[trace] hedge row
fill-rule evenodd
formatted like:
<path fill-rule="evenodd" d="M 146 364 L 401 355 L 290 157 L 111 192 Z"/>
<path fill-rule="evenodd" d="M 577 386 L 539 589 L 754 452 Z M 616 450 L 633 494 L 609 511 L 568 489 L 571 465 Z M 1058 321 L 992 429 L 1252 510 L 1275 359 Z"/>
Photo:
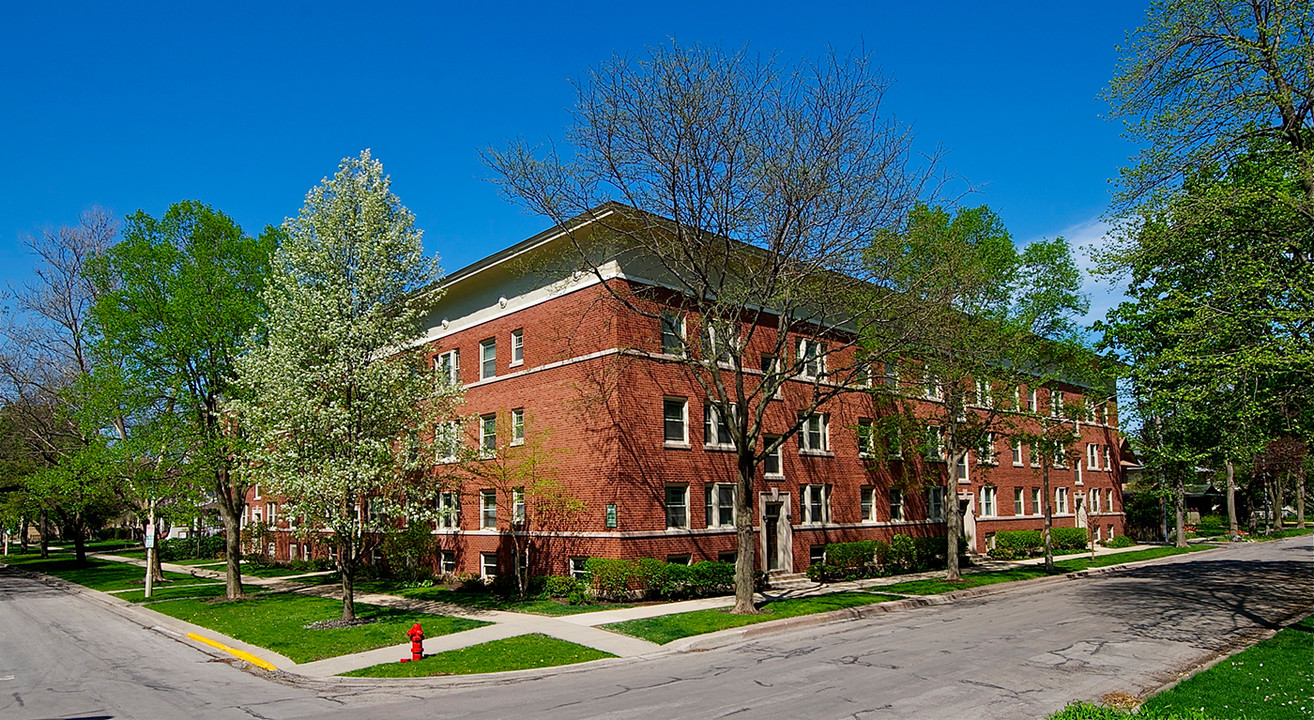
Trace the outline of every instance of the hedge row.
<path fill-rule="evenodd" d="M 734 589 L 734 563 L 704 561 L 689 565 L 670 563 L 650 558 L 635 560 L 590 558 L 585 564 L 593 593 L 599 599 L 624 600 L 636 597 L 669 599 L 712 596 L 731 593 Z"/>
<path fill-rule="evenodd" d="M 158 553 L 161 561 L 167 562 L 188 559 L 199 559 L 222 558 L 225 551 L 225 537 L 221 535 L 215 535 L 196 538 L 171 538 L 161 539 L 158 543 Z"/>
<path fill-rule="evenodd" d="M 808 578 L 816 582 L 846 581 L 901 573 L 918 572 L 940 568 L 946 565 L 946 540 L 945 536 L 913 538 L 897 533 L 891 541 L 863 541 L 827 544 L 824 548 L 824 562 L 812 564 L 807 570 Z M 965 551 L 965 540 L 960 538 L 959 553 Z"/>
<path fill-rule="evenodd" d="M 1002 531 L 995 534 L 995 546 L 989 552 L 989 557 L 1008 560 L 1025 558 L 1043 552 L 1043 536 L 1041 530 L 1021 530 L 1017 531 Z M 1051 531 L 1051 548 L 1055 551 L 1080 551 L 1088 548 L 1088 536 L 1085 528 L 1067 527 L 1053 527 Z"/>

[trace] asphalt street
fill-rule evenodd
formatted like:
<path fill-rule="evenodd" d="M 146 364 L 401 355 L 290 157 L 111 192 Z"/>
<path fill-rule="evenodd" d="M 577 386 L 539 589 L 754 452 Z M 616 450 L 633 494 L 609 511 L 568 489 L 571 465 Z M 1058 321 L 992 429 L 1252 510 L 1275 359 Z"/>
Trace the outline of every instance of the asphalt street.
<path fill-rule="evenodd" d="M 8 573 L 0 573 L 0 717 L 17 719 L 57 717 L 140 718 L 186 717 L 329 718 L 516 718 L 713 718 L 717 717 L 828 718 L 1040 718 L 1074 699 L 1095 699 L 1112 690 L 1136 694 L 1155 688 L 1204 662 L 1314 609 L 1314 539 L 1309 536 L 1274 542 L 1249 544 L 1102 575 L 803 630 L 768 635 L 715 650 L 603 663 L 547 673 L 523 673 L 475 679 L 440 678 L 370 686 L 332 681 L 294 684 L 270 682 L 127 620 L 102 605 Z"/>

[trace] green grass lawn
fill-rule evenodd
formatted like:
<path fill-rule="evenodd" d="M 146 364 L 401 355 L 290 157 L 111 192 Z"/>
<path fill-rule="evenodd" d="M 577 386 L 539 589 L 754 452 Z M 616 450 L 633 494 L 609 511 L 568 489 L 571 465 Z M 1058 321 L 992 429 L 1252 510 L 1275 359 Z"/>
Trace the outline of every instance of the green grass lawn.
<path fill-rule="evenodd" d="M 254 567 L 243 564 L 241 570 L 243 576 L 251 576 L 265 578 L 274 578 L 305 574 L 318 571 L 311 569 L 294 569 L 287 567 L 271 565 Z"/>
<path fill-rule="evenodd" d="M 161 562 L 189 566 L 202 565 L 216 563 L 222 564 L 224 561 L 214 558 L 183 558 L 185 559 L 164 560 Z M 146 556 L 146 549 L 134 549 L 132 550 L 115 551 L 110 554 L 118 556 L 144 560 Z"/>
<path fill-rule="evenodd" d="M 875 588 L 883 591 L 913 595 L 931 595 L 996 584 L 1043 577 L 1047 575 L 1042 566 L 1021 566 L 1010 570 L 964 574 L 961 581 L 953 582 L 937 579 L 908 581 Z M 1091 568 L 1172 556 L 1204 550 L 1213 547 L 1206 545 L 1194 545 L 1186 548 L 1158 547 L 1135 551 L 1096 556 L 1093 561 L 1088 557 L 1070 559 L 1055 563 L 1055 574 L 1062 574 Z"/>
<path fill-rule="evenodd" d="M 217 598 L 226 596 L 226 584 L 220 581 L 201 584 L 185 583 L 179 583 L 180 587 L 172 587 L 168 585 L 156 585 L 153 589 L 152 597 L 148 600 L 144 597 L 144 589 L 120 593 L 115 593 L 115 596 L 134 603 L 153 602 L 185 598 Z M 243 590 L 248 594 L 255 594 L 264 591 L 254 587 L 246 586 Z"/>
<path fill-rule="evenodd" d="M 427 656 L 417 662 L 382 664 L 346 673 L 345 676 L 364 677 L 424 677 L 429 676 L 486 673 L 567 665 L 614 657 L 609 653 L 539 634 L 531 634 L 498 640 Z"/>
<path fill-rule="evenodd" d="M 209 602 L 191 599 L 153 603 L 151 609 L 273 651 L 301 663 L 408 642 L 405 632 L 417 621 L 421 624 L 427 637 L 435 637 L 471 629 L 488 624 L 478 621 L 356 603 L 357 617 L 377 619 L 374 623 L 349 628 L 314 630 L 303 627 L 317 621 L 337 619 L 341 614 L 341 601 L 286 592 L 256 596 L 245 600 L 229 602 Z"/>
<path fill-rule="evenodd" d="M 1303 529 L 1290 528 L 1278 531 L 1275 531 L 1271 534 L 1266 536 L 1262 535 L 1254 535 L 1250 538 L 1257 541 L 1267 541 L 1314 534 L 1314 527 L 1308 527 Z"/>
<path fill-rule="evenodd" d="M 1063 710 L 1050 716 L 1050 720 L 1282 720 L 1314 717 L 1314 665 L 1311 661 L 1314 645 L 1314 619 L 1308 618 L 1278 632 L 1273 638 L 1259 643 L 1191 677 L 1170 689 L 1151 697 L 1134 713 L 1083 703 L 1073 703 Z"/>
<path fill-rule="evenodd" d="M 818 613 L 895 600 L 893 596 L 862 592 L 843 592 L 832 594 L 767 602 L 759 607 L 760 613 L 755 615 L 736 615 L 729 612 L 729 608 L 703 610 L 607 624 L 603 628 L 647 640 L 659 644 L 665 644 L 680 638 L 780 619 Z"/>
<path fill-rule="evenodd" d="M 84 565 L 78 565 L 75 561 L 64 553 L 43 561 L 36 555 L 33 559 L 20 563 L 23 568 L 52 575 L 97 590 L 106 591 L 136 588 L 144 585 L 145 567 L 117 562 L 91 559 Z M 198 581 L 190 575 L 165 571 L 164 576 L 169 581 L 191 583 Z"/>

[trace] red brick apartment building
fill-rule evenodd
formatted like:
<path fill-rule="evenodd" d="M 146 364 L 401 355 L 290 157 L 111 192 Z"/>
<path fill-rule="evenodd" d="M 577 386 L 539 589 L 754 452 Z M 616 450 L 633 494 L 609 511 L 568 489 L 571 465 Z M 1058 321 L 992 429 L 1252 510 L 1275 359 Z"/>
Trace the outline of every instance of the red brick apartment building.
<path fill-rule="evenodd" d="M 697 384 L 663 352 L 662 322 L 628 310 L 591 273 L 551 272 L 567 244 L 560 233 L 548 230 L 449 275 L 430 316 L 424 340 L 435 371 L 451 373 L 464 389 L 465 441 L 485 446 L 530 441 L 543 446 L 564 489 L 583 505 L 566 527 L 531 527 L 534 574 L 579 573 L 587 557 L 664 559 L 669 561 L 734 560 L 736 545 L 733 516 L 735 461 Z M 945 463 L 919 457 L 876 462 L 860 449 L 860 427 L 874 415 L 873 398 L 853 391 L 831 401 L 759 471 L 754 504 L 759 568 L 801 573 L 826 543 L 907 536 L 944 536 Z M 1041 478 L 1026 448 L 1001 435 L 996 437 L 993 462 L 970 451 L 965 476 L 956 489 L 971 552 L 985 553 L 995 532 L 1042 528 Z M 460 510 L 435 524 L 435 570 L 492 575 L 513 568 L 512 521 L 517 499 L 508 492 L 466 481 L 458 488 L 434 490 L 436 505 Z M 1081 462 L 1050 472 L 1055 527 L 1093 524 L 1100 539 L 1123 534 L 1119 435 L 1112 407 L 1079 424 Z M 1091 390 L 1069 386 L 1018 389 L 1024 403 L 1044 414 L 1056 402 L 1073 403 Z M 767 412 L 783 428 L 805 403 L 806 382 L 786 386 Z M 277 531 L 270 551 L 280 559 L 322 556 L 325 550 Z M 251 491 L 246 520 L 267 520 L 286 531 L 274 500 Z M 619 259 L 603 265 L 603 276 L 617 285 L 644 282 Z M 897 391 L 919 404 L 932 403 L 920 378 L 904 378 Z M 914 483 L 901 482 L 914 472 L 927 479 Z"/>

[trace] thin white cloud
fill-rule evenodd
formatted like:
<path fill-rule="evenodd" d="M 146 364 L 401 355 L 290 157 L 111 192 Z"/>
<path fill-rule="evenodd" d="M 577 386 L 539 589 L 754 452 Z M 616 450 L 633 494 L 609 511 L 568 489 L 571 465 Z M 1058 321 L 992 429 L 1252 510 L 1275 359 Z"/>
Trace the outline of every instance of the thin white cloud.
<path fill-rule="evenodd" d="M 1082 289 L 1090 299 L 1090 309 L 1081 321 L 1088 326 L 1097 320 L 1104 319 L 1108 311 L 1126 299 L 1120 281 L 1094 277 L 1092 273 L 1095 266 L 1092 249 L 1106 245 L 1109 240 L 1108 234 L 1113 229 L 1112 225 L 1098 218 L 1094 218 L 1066 228 L 1046 237 L 1063 236 L 1073 249 L 1074 257 L 1082 274 Z M 1023 243 L 1024 247 L 1040 237 Z"/>

